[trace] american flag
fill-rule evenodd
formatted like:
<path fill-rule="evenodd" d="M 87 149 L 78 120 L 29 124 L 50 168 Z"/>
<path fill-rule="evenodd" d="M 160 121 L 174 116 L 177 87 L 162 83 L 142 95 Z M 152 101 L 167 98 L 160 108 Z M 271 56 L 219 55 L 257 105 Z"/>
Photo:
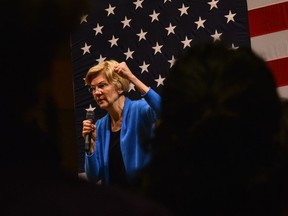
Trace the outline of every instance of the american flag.
<path fill-rule="evenodd" d="M 209 40 L 211 41 L 224 40 L 234 49 L 243 46 L 251 46 L 261 53 L 270 49 L 262 50 L 261 42 L 257 36 L 272 32 L 258 31 L 258 25 L 254 20 L 261 23 L 260 15 L 261 11 L 261 4 L 272 2 L 272 0 L 259 1 L 253 0 L 211 0 L 155 0 L 151 1 L 145 0 L 111 0 L 99 1 L 93 0 L 91 11 L 80 18 L 79 27 L 71 36 L 72 56 L 75 104 L 77 139 L 79 150 L 79 173 L 84 172 L 83 166 L 84 162 L 84 140 L 81 135 L 83 118 L 85 119 L 86 110 L 95 107 L 96 118 L 99 118 L 106 113 L 98 109 L 84 82 L 85 75 L 90 67 L 106 59 L 113 59 L 126 62 L 135 75 L 161 95 L 161 91 L 170 69 L 179 56 L 183 52 L 193 44 Z M 278 72 L 278 66 L 269 58 L 265 58 L 275 71 L 278 84 L 282 87 L 288 84 L 287 73 L 282 69 Z M 281 17 L 277 14 L 277 23 L 286 18 L 286 28 L 287 30 L 287 2 L 279 4 L 284 7 L 282 13 L 286 12 L 286 16 Z M 138 99 L 139 95 L 131 84 L 128 96 L 133 99 Z M 271 25 L 276 24 L 273 18 L 262 15 L 264 20 L 268 20 Z M 283 47 L 279 47 L 279 42 L 272 51 L 284 48 L 285 33 L 283 37 Z M 287 41 L 286 43 L 286 67 L 287 65 Z M 249 30 L 249 22 L 253 23 Z M 267 27 L 265 22 L 262 26 Z M 279 28 L 275 30 L 284 30 Z"/>
<path fill-rule="evenodd" d="M 272 70 L 277 83 L 278 89 L 281 97 L 288 98 L 288 0 L 247 0 L 248 10 L 251 41 L 252 49 L 265 59 L 268 65 Z"/>

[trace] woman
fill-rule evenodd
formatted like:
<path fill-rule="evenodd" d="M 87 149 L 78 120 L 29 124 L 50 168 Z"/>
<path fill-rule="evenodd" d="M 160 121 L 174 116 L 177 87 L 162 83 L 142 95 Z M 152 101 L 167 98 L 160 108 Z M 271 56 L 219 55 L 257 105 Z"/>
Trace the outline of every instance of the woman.
<path fill-rule="evenodd" d="M 84 120 L 82 134 L 83 137 L 91 133 L 91 147 L 89 152 L 85 156 L 85 162 L 84 166 L 87 177 L 90 181 L 97 181 L 101 180 L 104 184 L 108 185 L 127 186 L 132 183 L 138 171 L 146 166 L 149 163 L 151 155 L 144 149 L 144 143 L 148 141 L 153 131 L 154 125 L 159 116 L 161 100 L 160 96 L 152 89 L 147 86 L 135 76 L 124 62 L 119 63 L 114 60 L 108 60 L 90 68 L 85 77 L 85 82 L 100 108 L 107 111 L 107 115 L 96 121 L 95 125 L 88 120 Z M 131 100 L 124 94 L 128 93 L 130 81 L 140 93 L 143 99 L 135 100 Z"/>

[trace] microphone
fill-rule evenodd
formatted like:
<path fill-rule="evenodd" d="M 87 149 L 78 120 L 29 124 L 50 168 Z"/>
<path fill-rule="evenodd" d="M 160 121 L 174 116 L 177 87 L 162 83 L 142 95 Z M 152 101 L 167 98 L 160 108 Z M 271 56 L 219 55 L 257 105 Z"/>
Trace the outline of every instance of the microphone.
<path fill-rule="evenodd" d="M 94 109 L 96 108 L 93 108 L 89 107 L 91 108 L 85 110 L 87 111 L 86 114 L 86 119 L 91 121 L 91 123 L 94 122 L 95 118 L 95 116 Z M 91 133 L 90 133 L 86 135 L 85 138 L 85 152 L 89 152 L 90 148 L 91 138 Z"/>

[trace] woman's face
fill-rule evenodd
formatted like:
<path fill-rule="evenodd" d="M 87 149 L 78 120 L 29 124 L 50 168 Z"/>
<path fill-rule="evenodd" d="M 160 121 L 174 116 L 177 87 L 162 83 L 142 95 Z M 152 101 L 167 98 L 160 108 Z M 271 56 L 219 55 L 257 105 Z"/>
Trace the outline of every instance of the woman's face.
<path fill-rule="evenodd" d="M 104 75 L 105 74 L 100 74 L 91 80 L 91 89 L 93 89 L 92 93 L 95 100 L 101 109 L 107 110 L 107 111 L 113 106 L 114 102 L 118 99 L 120 95 L 115 86 L 109 83 L 108 82 L 108 81 Z"/>

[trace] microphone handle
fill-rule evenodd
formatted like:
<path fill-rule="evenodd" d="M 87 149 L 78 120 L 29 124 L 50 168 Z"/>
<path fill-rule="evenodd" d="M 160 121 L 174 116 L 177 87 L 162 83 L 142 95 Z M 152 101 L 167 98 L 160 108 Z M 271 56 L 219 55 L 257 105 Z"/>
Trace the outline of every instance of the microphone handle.
<path fill-rule="evenodd" d="M 84 146 L 85 152 L 89 153 L 88 152 L 90 151 L 90 147 L 92 146 L 90 146 L 92 134 L 90 133 L 86 135 L 85 140 L 85 148 Z M 95 114 L 93 110 L 89 110 L 91 111 L 87 111 L 86 115 L 86 119 L 90 120 L 92 124 L 92 122 L 93 122 L 95 118 Z"/>
<path fill-rule="evenodd" d="M 85 140 L 85 152 L 89 152 L 90 148 L 91 134 L 87 134 L 89 135 L 86 135 Z"/>

